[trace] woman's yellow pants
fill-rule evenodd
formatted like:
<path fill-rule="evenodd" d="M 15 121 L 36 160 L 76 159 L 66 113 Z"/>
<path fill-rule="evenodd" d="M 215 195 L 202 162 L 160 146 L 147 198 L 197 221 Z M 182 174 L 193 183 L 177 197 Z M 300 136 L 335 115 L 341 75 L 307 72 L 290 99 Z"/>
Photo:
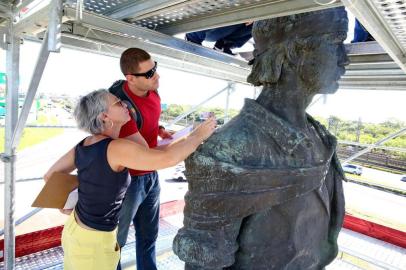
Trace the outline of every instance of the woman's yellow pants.
<path fill-rule="evenodd" d="M 64 270 L 116 270 L 120 257 L 120 250 L 116 238 L 116 230 L 109 232 L 88 230 L 79 226 L 76 221 L 74 216 L 74 212 L 72 212 L 64 227 L 62 234 L 62 245 L 64 252 Z"/>

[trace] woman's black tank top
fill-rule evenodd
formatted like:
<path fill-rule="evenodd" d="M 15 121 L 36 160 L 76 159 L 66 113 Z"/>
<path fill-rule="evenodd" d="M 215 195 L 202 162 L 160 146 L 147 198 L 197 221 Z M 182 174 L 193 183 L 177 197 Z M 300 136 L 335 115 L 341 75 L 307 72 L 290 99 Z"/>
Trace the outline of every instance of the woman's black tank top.
<path fill-rule="evenodd" d="M 83 146 L 84 139 L 75 147 L 75 164 L 77 168 L 79 184 L 78 189 L 78 200 L 75 211 L 81 221 L 86 225 L 97 230 L 106 231 L 111 231 L 115 229 L 118 223 L 118 214 L 121 207 L 124 196 L 131 180 L 127 168 L 120 172 L 113 171 L 107 160 L 107 149 L 109 144 L 113 139 L 107 138 L 91 145 Z"/>

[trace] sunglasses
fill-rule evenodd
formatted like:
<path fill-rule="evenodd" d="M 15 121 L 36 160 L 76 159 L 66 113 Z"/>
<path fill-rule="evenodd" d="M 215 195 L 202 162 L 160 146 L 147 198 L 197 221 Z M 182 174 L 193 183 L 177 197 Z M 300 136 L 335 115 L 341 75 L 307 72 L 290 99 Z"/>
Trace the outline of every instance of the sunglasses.
<path fill-rule="evenodd" d="M 157 63 L 158 62 L 154 61 L 155 64 L 153 68 L 148 71 L 144 73 L 140 73 L 126 74 L 128 75 L 132 75 L 138 77 L 142 76 L 146 78 L 147 79 L 149 79 L 153 77 L 157 69 Z"/>
<path fill-rule="evenodd" d="M 117 100 L 109 106 L 109 108 L 115 106 L 117 104 L 118 104 L 123 107 L 127 106 L 126 105 L 124 101 L 117 99 L 119 100 Z"/>

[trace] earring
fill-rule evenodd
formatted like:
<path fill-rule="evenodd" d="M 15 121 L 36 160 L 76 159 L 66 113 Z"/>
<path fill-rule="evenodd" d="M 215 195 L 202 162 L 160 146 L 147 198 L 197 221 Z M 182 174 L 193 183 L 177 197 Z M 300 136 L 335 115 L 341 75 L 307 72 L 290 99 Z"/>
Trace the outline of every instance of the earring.
<path fill-rule="evenodd" d="M 114 125 L 113 121 L 109 121 L 111 124 L 112 125 L 108 128 L 106 129 L 112 129 Z M 106 124 L 107 122 L 108 121 L 103 122 Z"/>

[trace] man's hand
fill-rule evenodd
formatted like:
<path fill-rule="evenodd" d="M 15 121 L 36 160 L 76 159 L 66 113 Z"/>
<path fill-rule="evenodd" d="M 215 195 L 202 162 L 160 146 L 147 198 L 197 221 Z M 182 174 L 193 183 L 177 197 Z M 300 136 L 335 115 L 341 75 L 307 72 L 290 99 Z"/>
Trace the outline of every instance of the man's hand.
<path fill-rule="evenodd" d="M 161 139 L 172 139 L 173 137 L 172 138 L 172 133 L 165 130 L 165 129 L 162 125 L 161 127 L 160 125 L 158 134 Z"/>

